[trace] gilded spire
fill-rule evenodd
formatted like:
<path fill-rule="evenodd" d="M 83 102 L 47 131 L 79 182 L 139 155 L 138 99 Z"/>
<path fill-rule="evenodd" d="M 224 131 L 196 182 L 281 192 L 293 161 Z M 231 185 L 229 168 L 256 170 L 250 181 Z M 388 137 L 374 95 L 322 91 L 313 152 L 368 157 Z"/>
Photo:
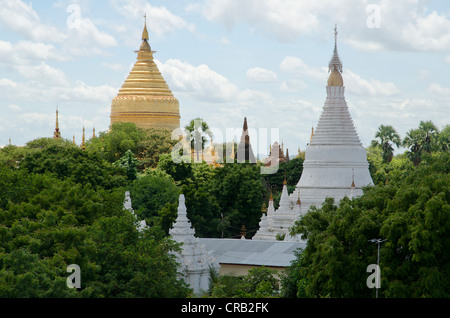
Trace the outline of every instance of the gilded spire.
<path fill-rule="evenodd" d="M 53 139 L 59 139 L 61 138 L 61 134 L 59 128 L 59 116 L 58 109 L 56 109 L 56 123 L 55 128 L 54 135 Z"/>
<path fill-rule="evenodd" d="M 82 138 L 81 149 L 84 150 L 86 149 L 85 144 L 85 128 L 83 125 L 83 131 Z"/>
<path fill-rule="evenodd" d="M 147 41 L 149 40 L 149 36 L 146 23 L 146 18 L 147 18 L 146 14 L 144 15 L 145 23 L 144 29 L 142 35 L 142 39 L 143 41 Z"/>

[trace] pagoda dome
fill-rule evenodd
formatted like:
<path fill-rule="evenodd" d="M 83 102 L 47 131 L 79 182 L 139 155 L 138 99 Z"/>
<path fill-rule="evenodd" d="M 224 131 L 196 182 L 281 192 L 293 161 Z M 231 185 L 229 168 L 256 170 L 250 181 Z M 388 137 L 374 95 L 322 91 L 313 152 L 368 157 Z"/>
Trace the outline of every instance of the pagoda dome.
<path fill-rule="evenodd" d="M 142 43 L 137 54 L 137 60 L 117 95 L 112 101 L 111 106 L 111 125 L 118 122 L 128 122 L 135 123 L 137 127 L 145 129 L 159 129 L 172 131 L 180 127 L 180 119 L 179 102 L 174 96 L 154 61 L 153 52 L 149 43 L 149 36 L 146 23 L 142 35 Z"/>
<path fill-rule="evenodd" d="M 343 78 L 340 72 L 336 69 L 334 69 L 331 73 L 328 80 L 328 86 L 338 86 L 343 87 Z"/>

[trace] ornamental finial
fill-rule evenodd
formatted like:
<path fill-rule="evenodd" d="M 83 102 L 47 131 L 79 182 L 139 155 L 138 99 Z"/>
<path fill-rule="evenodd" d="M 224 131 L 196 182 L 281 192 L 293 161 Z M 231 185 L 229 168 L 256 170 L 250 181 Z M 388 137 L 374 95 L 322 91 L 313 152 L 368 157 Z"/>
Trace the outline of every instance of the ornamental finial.
<path fill-rule="evenodd" d="M 338 54 L 337 45 L 337 39 L 338 35 L 337 24 L 335 24 L 334 32 L 335 34 L 335 45 L 334 49 L 333 56 L 329 64 L 329 71 L 337 70 L 342 73 L 343 69 L 343 66 Z"/>

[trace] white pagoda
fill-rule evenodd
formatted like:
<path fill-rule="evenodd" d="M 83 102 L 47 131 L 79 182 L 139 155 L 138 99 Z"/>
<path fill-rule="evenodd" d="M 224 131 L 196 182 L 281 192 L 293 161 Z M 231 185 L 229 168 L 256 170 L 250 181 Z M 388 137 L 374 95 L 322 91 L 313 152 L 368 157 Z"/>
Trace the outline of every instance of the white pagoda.
<path fill-rule="evenodd" d="M 182 249 L 181 253 L 175 253 L 181 266 L 181 275 L 186 282 L 193 289 L 195 294 L 201 294 L 202 291 L 206 291 L 209 287 L 210 270 L 213 269 L 218 271 L 220 266 L 215 257 L 213 257 L 212 253 L 205 249 L 205 245 L 195 236 L 195 230 L 191 227 L 191 223 L 187 217 L 187 210 L 185 204 L 185 198 L 182 193 L 179 198 L 178 216 L 172 228 L 169 232 L 170 236 L 177 242 L 182 244 L 181 249 Z"/>
<path fill-rule="evenodd" d="M 305 160 L 303 164 L 303 172 L 295 190 L 291 195 L 291 201 L 296 201 L 298 196 L 301 196 L 303 214 L 313 205 L 319 208 L 327 197 L 335 198 L 336 203 L 346 196 L 350 198 L 362 195 L 362 188 L 373 184 L 369 171 L 366 151 L 361 142 L 352 120 L 344 95 L 345 89 L 342 76 L 343 66 L 338 54 L 337 45 L 337 28 L 335 28 L 335 46 L 333 56 L 329 64 L 329 70 L 330 74 L 326 88 L 327 96 L 320 119 L 310 142 L 305 151 Z"/>
<path fill-rule="evenodd" d="M 321 207 L 327 197 L 333 198 L 336 203 L 346 196 L 350 198 L 362 195 L 362 188 L 373 184 L 369 171 L 366 151 L 361 142 L 354 125 L 344 96 L 345 89 L 342 76 L 343 67 L 337 51 L 337 28 L 335 28 L 335 46 L 333 56 L 329 64 L 330 74 L 326 88 L 327 96 L 319 122 L 308 146 L 305 151 L 305 160 L 303 164 L 303 172 L 294 192 L 288 195 L 285 182 L 280 201 L 280 207 L 274 211 L 270 201 L 267 215 L 263 215 L 260 224 L 260 228 L 252 240 L 275 240 L 283 237 L 287 241 L 302 241 L 297 237 L 290 237 L 289 229 L 299 217 L 307 212 L 311 206 Z"/>

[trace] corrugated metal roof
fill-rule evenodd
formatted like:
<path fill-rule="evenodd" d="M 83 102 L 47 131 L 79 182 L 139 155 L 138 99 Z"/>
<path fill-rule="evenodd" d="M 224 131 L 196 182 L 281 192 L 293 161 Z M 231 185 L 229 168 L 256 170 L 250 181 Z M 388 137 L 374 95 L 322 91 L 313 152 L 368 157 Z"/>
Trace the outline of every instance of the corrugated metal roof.
<path fill-rule="evenodd" d="M 291 261 L 295 259 L 295 250 L 306 247 L 306 243 L 302 242 L 276 241 L 252 240 L 224 239 L 217 239 L 205 238 L 200 240 L 201 244 L 205 244 L 205 248 L 211 252 L 218 260 L 222 264 L 230 264 L 251 265 L 266 266 L 285 267 L 290 265 Z"/>

